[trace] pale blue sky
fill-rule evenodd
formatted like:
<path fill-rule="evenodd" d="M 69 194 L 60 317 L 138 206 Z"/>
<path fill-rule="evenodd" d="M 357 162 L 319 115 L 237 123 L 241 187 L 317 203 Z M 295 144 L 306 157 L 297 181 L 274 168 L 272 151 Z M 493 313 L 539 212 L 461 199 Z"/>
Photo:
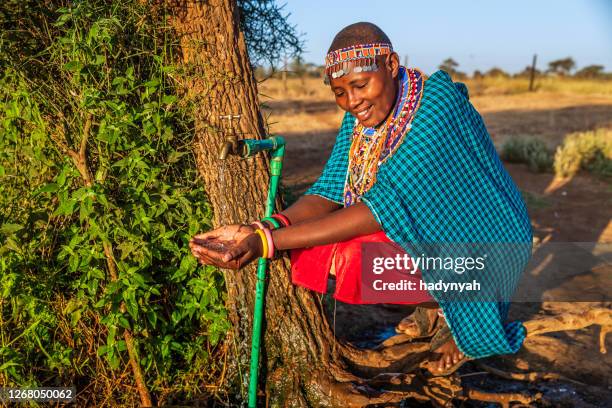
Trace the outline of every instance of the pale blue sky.
<path fill-rule="evenodd" d="M 471 73 L 476 69 L 485 71 L 496 65 L 510 72 L 520 71 L 531 62 L 534 53 L 538 53 L 538 69 L 546 68 L 549 61 L 570 56 L 576 61 L 578 68 L 592 64 L 604 65 L 607 71 L 612 71 L 612 0 L 525 0 L 499 1 L 472 0 L 454 1 L 449 0 L 411 1 L 388 0 L 384 1 L 368 0 L 288 0 L 284 10 L 291 13 L 289 20 L 304 36 L 306 50 L 304 56 L 305 61 L 322 64 L 325 53 L 335 34 L 346 25 L 359 21 L 370 21 L 380 26 L 389 36 L 402 59 L 407 54 L 410 66 L 418 67 L 430 75 L 444 59 L 450 56 L 460 63 L 459 70 Z"/>

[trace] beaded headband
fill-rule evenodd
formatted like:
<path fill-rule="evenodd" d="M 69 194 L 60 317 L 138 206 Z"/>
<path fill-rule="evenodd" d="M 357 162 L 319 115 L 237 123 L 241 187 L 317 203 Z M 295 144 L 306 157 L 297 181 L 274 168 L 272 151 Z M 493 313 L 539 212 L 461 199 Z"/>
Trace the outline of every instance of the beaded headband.
<path fill-rule="evenodd" d="M 372 43 L 370 44 L 359 44 L 329 52 L 325 58 L 325 66 L 326 82 L 329 81 L 329 77 L 334 78 L 338 78 L 349 73 L 351 69 L 355 72 L 362 72 L 374 71 L 378 69 L 375 58 L 377 56 L 391 54 L 393 50 L 391 43 Z"/>

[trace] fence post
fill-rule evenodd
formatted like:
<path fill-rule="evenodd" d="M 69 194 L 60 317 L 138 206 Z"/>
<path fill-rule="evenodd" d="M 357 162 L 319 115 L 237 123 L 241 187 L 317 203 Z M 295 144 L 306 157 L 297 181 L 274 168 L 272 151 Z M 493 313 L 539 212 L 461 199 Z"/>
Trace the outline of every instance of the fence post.
<path fill-rule="evenodd" d="M 537 56 L 537 54 L 534 54 L 531 68 L 530 77 L 529 90 L 531 93 L 534 89 L 533 88 L 535 75 Z"/>

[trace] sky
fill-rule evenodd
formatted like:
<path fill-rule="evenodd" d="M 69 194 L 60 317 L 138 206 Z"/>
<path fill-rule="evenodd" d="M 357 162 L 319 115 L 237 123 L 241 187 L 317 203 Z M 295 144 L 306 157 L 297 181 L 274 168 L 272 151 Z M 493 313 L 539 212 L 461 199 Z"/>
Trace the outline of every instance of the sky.
<path fill-rule="evenodd" d="M 385 1 L 365 0 L 288 0 L 283 11 L 290 13 L 289 22 L 295 26 L 305 42 L 304 60 L 320 65 L 335 34 L 345 26 L 358 21 L 368 21 L 376 24 L 387 33 L 402 61 L 407 57 L 409 66 L 419 68 L 428 74 L 433 73 L 444 59 L 451 57 L 459 63 L 459 70 L 470 74 L 477 69 L 483 72 L 495 66 L 512 73 L 520 71 L 532 62 L 533 55 L 538 54 L 537 69 L 546 69 L 550 61 L 570 56 L 575 60 L 578 69 L 591 64 L 603 65 L 606 71 L 612 71 L 612 0 L 517 0 L 507 1 L 489 0 L 437 1 L 389 0 Z"/>

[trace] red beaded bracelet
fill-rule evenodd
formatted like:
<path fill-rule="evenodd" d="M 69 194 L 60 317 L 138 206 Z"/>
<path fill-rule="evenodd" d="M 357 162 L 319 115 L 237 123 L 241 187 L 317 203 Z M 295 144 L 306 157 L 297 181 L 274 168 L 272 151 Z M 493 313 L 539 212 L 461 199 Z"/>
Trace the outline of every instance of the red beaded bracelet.
<path fill-rule="evenodd" d="M 284 226 L 285 227 L 287 227 L 291 225 L 291 223 L 289 219 L 284 215 L 280 213 L 277 213 L 272 215 L 272 218 L 274 218 L 281 222 Z"/>

